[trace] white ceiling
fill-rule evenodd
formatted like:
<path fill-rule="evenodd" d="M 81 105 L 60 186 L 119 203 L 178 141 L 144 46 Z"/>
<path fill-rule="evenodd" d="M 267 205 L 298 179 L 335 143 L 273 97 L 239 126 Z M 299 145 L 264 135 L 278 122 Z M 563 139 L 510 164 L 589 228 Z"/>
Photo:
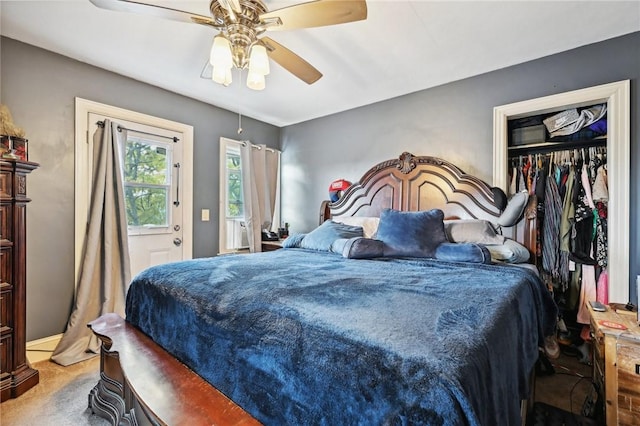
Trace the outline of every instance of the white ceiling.
<path fill-rule="evenodd" d="M 384 100 L 640 30 L 640 1 L 429 1 L 368 1 L 368 20 L 329 27 L 269 33 L 271 37 L 295 52 L 320 70 L 325 76 L 309 87 L 273 62 L 265 91 L 255 92 L 238 83 L 237 74 L 230 88 L 200 78 L 215 30 L 198 25 L 164 20 L 156 17 L 99 9 L 87 0 L 10 1 L 2 0 L 0 4 L 0 34 L 178 93 L 233 111 L 241 109 L 243 114 L 279 126 L 289 125 Z M 162 5 L 208 15 L 208 0 L 180 1 L 158 1 Z M 304 1 L 265 0 L 270 11 Z"/>

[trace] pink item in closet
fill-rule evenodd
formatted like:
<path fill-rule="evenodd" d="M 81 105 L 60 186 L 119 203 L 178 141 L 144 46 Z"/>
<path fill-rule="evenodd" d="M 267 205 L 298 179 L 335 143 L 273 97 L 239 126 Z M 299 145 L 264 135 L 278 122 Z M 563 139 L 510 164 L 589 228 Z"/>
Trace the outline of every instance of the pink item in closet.
<path fill-rule="evenodd" d="M 592 198 L 594 202 L 602 201 L 607 203 L 608 199 L 607 176 L 606 171 L 604 166 L 601 166 L 598 170 L 594 184 L 592 190 Z"/>
<path fill-rule="evenodd" d="M 604 304 L 608 304 L 608 273 L 606 269 L 603 269 L 598 279 L 597 286 L 596 300 Z"/>
<path fill-rule="evenodd" d="M 593 265 L 582 264 L 582 280 L 580 297 L 579 308 L 577 315 L 577 322 L 583 324 L 590 324 L 590 318 L 587 305 L 589 301 L 596 301 L 596 292 L 595 269 Z"/>
<path fill-rule="evenodd" d="M 595 205 L 592 198 L 591 186 L 589 181 L 587 164 L 586 166 L 586 163 L 583 167 L 581 175 L 581 181 L 585 191 L 585 194 L 587 198 L 588 204 L 591 209 L 595 209 Z"/>

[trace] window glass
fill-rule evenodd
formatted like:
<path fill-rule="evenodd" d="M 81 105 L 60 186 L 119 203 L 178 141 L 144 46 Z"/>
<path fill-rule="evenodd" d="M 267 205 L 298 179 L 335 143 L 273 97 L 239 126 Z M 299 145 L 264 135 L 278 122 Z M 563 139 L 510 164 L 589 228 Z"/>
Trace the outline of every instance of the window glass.
<path fill-rule="evenodd" d="M 168 226 L 169 220 L 169 201 L 171 173 L 171 154 L 170 147 L 160 142 L 133 136 L 129 136 L 126 142 L 123 165 L 126 212 L 128 227 L 135 227 Z"/>
<path fill-rule="evenodd" d="M 231 149 L 227 148 L 226 159 L 227 194 L 226 211 L 227 218 L 244 218 L 243 202 L 242 179 L 241 161 L 239 152 L 235 149 Z"/>

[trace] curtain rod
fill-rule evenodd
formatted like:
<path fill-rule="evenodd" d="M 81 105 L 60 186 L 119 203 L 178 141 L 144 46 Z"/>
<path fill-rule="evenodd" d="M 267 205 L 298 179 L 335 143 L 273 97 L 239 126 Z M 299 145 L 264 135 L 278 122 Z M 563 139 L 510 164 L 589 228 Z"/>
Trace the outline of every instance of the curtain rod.
<path fill-rule="evenodd" d="M 123 130 L 131 131 L 134 132 L 147 135 L 159 137 L 173 140 L 174 143 L 177 143 L 180 139 L 176 137 L 173 137 L 162 135 L 146 132 L 133 129 L 129 129 L 124 127 L 120 125 L 118 125 L 117 129 L 120 133 Z M 104 121 L 99 121 L 96 123 L 99 127 L 103 128 L 104 126 Z"/>
<path fill-rule="evenodd" d="M 263 148 L 259 145 L 251 144 L 251 147 L 255 149 L 261 150 Z M 272 153 L 274 153 L 278 150 L 272 149 L 274 148 L 265 147 L 266 150 Z M 247 146 L 248 141 L 242 141 L 239 143 L 243 146 Z"/>

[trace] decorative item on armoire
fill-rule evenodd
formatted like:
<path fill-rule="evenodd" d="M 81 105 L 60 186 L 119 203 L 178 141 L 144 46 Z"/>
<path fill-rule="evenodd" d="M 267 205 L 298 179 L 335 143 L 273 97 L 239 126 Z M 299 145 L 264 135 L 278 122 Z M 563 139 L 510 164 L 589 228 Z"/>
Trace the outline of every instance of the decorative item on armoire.
<path fill-rule="evenodd" d="M 12 116 L 8 107 L 5 105 L 0 104 L 0 154 L 2 158 L 11 159 L 16 159 L 24 161 L 28 161 L 28 141 L 24 138 L 25 134 L 24 130 L 16 126 L 13 122 Z"/>

